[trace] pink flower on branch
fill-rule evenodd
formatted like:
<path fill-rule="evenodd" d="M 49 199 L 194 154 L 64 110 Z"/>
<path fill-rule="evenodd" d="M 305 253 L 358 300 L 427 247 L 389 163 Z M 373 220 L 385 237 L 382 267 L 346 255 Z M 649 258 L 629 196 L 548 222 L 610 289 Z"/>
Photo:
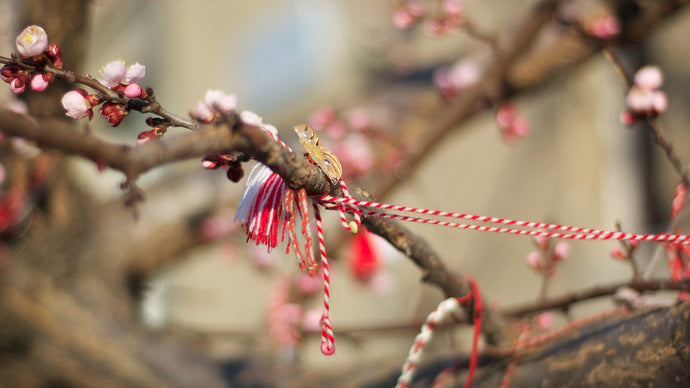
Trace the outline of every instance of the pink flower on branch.
<path fill-rule="evenodd" d="M 36 25 L 32 25 L 25 28 L 17 37 L 15 41 L 18 54 L 23 58 L 29 58 L 40 55 L 48 48 L 48 35 L 42 27 Z"/>
<path fill-rule="evenodd" d="M 66 93 L 61 100 L 63 107 L 66 111 L 67 116 L 75 119 L 79 119 L 87 117 L 92 118 L 93 114 L 92 107 L 100 103 L 100 99 L 95 95 L 88 95 L 86 91 L 82 89 L 76 89 Z"/>
<path fill-rule="evenodd" d="M 653 117 L 665 111 L 668 106 L 667 96 L 663 91 L 659 90 L 663 83 L 663 75 L 660 69 L 656 66 L 652 66 L 648 65 L 643 67 L 636 72 L 634 76 L 634 82 L 627 94 L 626 99 L 628 109 L 621 114 L 621 121 L 625 124 L 631 124 L 635 122 L 639 119 L 648 116 Z"/>

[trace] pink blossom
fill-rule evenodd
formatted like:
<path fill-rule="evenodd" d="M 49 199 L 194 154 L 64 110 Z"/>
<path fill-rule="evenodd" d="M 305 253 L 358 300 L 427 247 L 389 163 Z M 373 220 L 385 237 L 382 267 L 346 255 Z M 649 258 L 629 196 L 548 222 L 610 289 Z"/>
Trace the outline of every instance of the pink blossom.
<path fill-rule="evenodd" d="M 636 85 L 631 88 L 626 98 L 626 102 L 633 112 L 644 114 L 657 114 L 665 111 L 667 107 L 667 99 L 665 93 L 655 90 L 646 89 Z"/>
<path fill-rule="evenodd" d="M 61 101 L 64 109 L 66 110 L 66 115 L 71 118 L 78 119 L 89 117 L 90 107 L 87 100 L 84 95 L 86 92 L 81 89 L 77 90 L 73 90 L 68 92 L 63 96 Z"/>
<path fill-rule="evenodd" d="M 626 252 L 622 249 L 619 247 L 615 247 L 610 250 L 610 256 L 615 259 L 622 260 L 628 260 L 628 256 Z"/>
<path fill-rule="evenodd" d="M 408 9 L 404 8 L 400 8 L 393 12 L 393 23 L 397 28 L 402 29 L 408 29 L 413 25 L 416 20 L 416 18 Z"/>
<path fill-rule="evenodd" d="M 196 111 L 192 114 L 196 119 L 202 123 L 208 123 L 212 122 L 215 118 L 215 114 L 208 105 L 202 102 L 197 102 Z"/>
<path fill-rule="evenodd" d="M 323 129 L 331 123 L 336 119 L 336 114 L 335 109 L 329 106 L 323 106 L 309 116 L 308 122 L 310 127 L 317 131 Z"/>
<path fill-rule="evenodd" d="M 343 171 L 349 174 L 360 174 L 370 169 L 375 162 L 373 153 L 370 147 L 369 142 L 366 137 L 358 134 L 352 134 L 343 141 L 338 144 L 334 151 L 343 166 Z"/>
<path fill-rule="evenodd" d="M 140 86 L 136 83 L 128 84 L 125 88 L 124 93 L 127 97 L 132 98 L 137 98 L 141 96 L 142 92 L 142 90 Z"/>
<path fill-rule="evenodd" d="M 554 324 L 555 318 L 554 314 L 549 312 L 542 312 L 544 313 L 537 314 L 534 318 L 534 322 L 539 329 L 544 330 L 548 330 L 552 328 Z"/>
<path fill-rule="evenodd" d="M 322 310 L 317 308 L 311 309 L 306 311 L 303 316 L 302 323 L 302 327 L 305 331 L 310 332 L 319 332 L 321 329 Z"/>
<path fill-rule="evenodd" d="M 297 276 L 295 280 L 295 287 L 298 292 L 302 295 L 306 296 L 310 296 L 315 294 L 322 288 L 322 283 L 321 276 L 310 276 L 304 272 L 300 272 Z"/>
<path fill-rule="evenodd" d="M 459 0 L 443 0 L 442 5 L 442 9 L 448 14 L 456 17 L 460 15 L 462 11 L 463 7 L 461 1 Z"/>
<path fill-rule="evenodd" d="M 641 88 L 648 90 L 653 90 L 658 89 L 662 86 L 663 82 L 663 75 L 658 66 L 648 65 L 641 68 L 635 73 L 634 78 L 634 83 Z"/>
<path fill-rule="evenodd" d="M 529 122 L 524 118 L 518 115 L 515 106 L 509 103 L 506 103 L 501 106 L 496 113 L 496 119 L 499 129 L 504 140 L 509 143 L 514 141 L 518 138 L 527 136 L 529 133 Z"/>
<path fill-rule="evenodd" d="M 237 96 L 230 94 L 229 96 L 220 90 L 208 90 L 205 95 L 204 102 L 206 105 L 222 114 L 229 113 L 233 111 L 237 108 Z"/>
<path fill-rule="evenodd" d="M 598 18 L 591 22 L 586 28 L 587 32 L 594 37 L 604 40 L 610 39 L 616 37 L 620 32 L 620 23 L 617 17 L 609 15 L 604 17 Z"/>
<path fill-rule="evenodd" d="M 46 78 L 51 79 L 48 77 L 44 77 L 44 74 L 40 73 L 36 73 L 31 80 L 31 83 L 30 83 L 32 90 L 39 92 L 43 91 L 44 90 L 49 86 L 49 82 Z"/>
<path fill-rule="evenodd" d="M 328 135 L 333 139 L 340 139 L 347 133 L 347 129 L 344 123 L 339 120 L 335 120 L 327 126 L 325 130 Z"/>
<path fill-rule="evenodd" d="M 48 38 L 47 34 L 43 28 L 36 25 L 32 25 L 25 28 L 16 38 L 16 47 L 20 56 L 24 58 L 28 58 L 42 54 L 48 47 Z"/>
<path fill-rule="evenodd" d="M 127 74 L 127 69 L 124 62 L 121 60 L 117 60 L 111 62 L 107 64 L 102 68 L 101 72 L 104 76 L 105 86 L 112 87 L 119 85 L 125 78 Z"/>
<path fill-rule="evenodd" d="M 356 108 L 349 112 L 348 117 L 348 121 L 351 128 L 357 131 L 363 131 L 370 127 L 371 123 L 371 119 L 369 113 L 365 109 L 361 108 Z"/>
<path fill-rule="evenodd" d="M 137 62 L 127 68 L 126 73 L 124 77 L 124 83 L 136 83 L 140 81 L 144 77 L 146 73 L 146 67 Z"/>

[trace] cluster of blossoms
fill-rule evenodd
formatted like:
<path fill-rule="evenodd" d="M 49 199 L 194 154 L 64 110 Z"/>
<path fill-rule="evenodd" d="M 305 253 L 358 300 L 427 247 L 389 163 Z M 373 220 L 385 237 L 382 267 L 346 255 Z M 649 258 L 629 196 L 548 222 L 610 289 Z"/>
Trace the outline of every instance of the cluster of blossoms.
<path fill-rule="evenodd" d="M 112 126 L 118 126 L 124 117 L 128 115 L 129 111 L 128 107 L 121 103 L 117 103 L 108 101 L 104 102 L 104 98 L 97 94 L 89 94 L 83 89 L 79 88 L 66 93 L 62 99 L 62 104 L 68 117 L 79 119 L 87 117 L 93 118 L 93 107 L 103 103 L 98 113 Z M 129 98 L 138 98 L 142 99 L 146 97 L 147 93 L 140 87 L 138 83 L 145 75 L 146 70 L 144 65 L 137 63 L 127 68 L 122 60 L 116 60 L 105 65 L 101 71 L 104 78 L 97 80 L 103 85 Z"/>
<path fill-rule="evenodd" d="M 16 47 L 19 57 L 23 59 L 31 59 L 38 69 L 42 66 L 51 65 L 57 69 L 61 69 L 63 65 L 62 54 L 61 50 L 57 45 L 49 44 L 47 34 L 43 28 L 34 24 L 25 28 L 16 38 Z M 36 70 L 32 70 L 13 64 L 6 64 L 0 70 L 0 76 L 4 82 L 9 83 L 11 92 L 15 94 L 19 94 L 24 93 L 28 84 L 35 91 L 41 91 L 45 90 L 54 78 L 53 74 Z"/>
<path fill-rule="evenodd" d="M 338 157 L 343 168 L 343 180 L 351 180 L 369 171 L 374 165 L 376 161 L 374 152 L 371 147 L 371 142 L 367 140 L 367 136 L 371 135 L 377 131 L 372 124 L 370 114 L 362 109 L 355 109 L 346 114 L 344 118 L 340 118 L 337 111 L 329 106 L 324 106 L 313 113 L 308 120 L 310 127 L 319 134 L 322 141 L 337 140 L 338 144 L 332 150 Z"/>
<path fill-rule="evenodd" d="M 394 25 L 398 28 L 403 29 L 407 29 L 423 21 L 424 25 L 424 29 L 427 34 L 434 36 L 438 36 L 458 31 L 464 20 L 462 0 L 442 0 L 438 9 L 433 12 L 427 12 L 424 2 L 421 0 L 404 0 L 395 5 L 392 17 Z"/>
<path fill-rule="evenodd" d="M 634 83 L 628 92 L 626 99 L 628 107 L 621 115 L 621 121 L 625 124 L 630 125 L 643 118 L 648 117 L 654 117 L 662 113 L 667 109 L 668 103 L 667 96 L 663 91 L 659 90 L 663 83 L 663 75 L 660 69 L 656 66 L 647 65 L 643 67 L 636 72 L 634 76 Z"/>
<path fill-rule="evenodd" d="M 544 275 L 547 277 L 552 277 L 555 273 L 556 266 L 566 258 L 567 258 L 570 252 L 569 244 L 565 242 L 558 242 L 554 246 L 549 238 L 537 237 L 535 240 L 537 246 L 537 250 L 528 253 L 525 260 L 528 266 L 536 272 Z"/>
<path fill-rule="evenodd" d="M 517 114 L 517 110 L 513 104 L 509 103 L 503 103 L 498 109 L 496 113 L 495 118 L 503 140 L 508 143 L 512 143 L 519 138 L 527 136 L 530 130 L 529 123 L 525 118 Z"/>

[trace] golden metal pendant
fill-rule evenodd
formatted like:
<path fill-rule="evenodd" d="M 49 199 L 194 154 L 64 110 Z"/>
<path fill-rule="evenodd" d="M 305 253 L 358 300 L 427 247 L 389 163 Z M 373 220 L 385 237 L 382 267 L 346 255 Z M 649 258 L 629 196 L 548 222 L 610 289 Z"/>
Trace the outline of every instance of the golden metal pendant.
<path fill-rule="evenodd" d="M 306 125 L 303 124 L 293 127 L 298 136 L 300 142 L 307 152 L 307 156 L 318 166 L 322 169 L 332 182 L 334 185 L 338 182 L 342 175 L 342 167 L 337 157 L 331 152 L 326 150 L 322 147 L 319 139 L 311 128 Z"/>

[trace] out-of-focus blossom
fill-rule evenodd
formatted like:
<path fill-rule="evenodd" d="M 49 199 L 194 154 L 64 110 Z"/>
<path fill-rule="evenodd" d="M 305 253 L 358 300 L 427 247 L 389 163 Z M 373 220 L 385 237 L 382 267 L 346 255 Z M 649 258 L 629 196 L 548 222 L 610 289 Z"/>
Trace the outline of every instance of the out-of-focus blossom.
<path fill-rule="evenodd" d="M 356 108 L 349 112 L 348 117 L 348 121 L 349 125 L 353 130 L 361 132 L 367 129 L 371 126 L 371 118 L 369 113 L 363 108 Z"/>
<path fill-rule="evenodd" d="M 254 126 L 258 127 L 262 127 L 263 123 L 261 117 L 251 111 L 245 110 L 240 113 L 240 119 L 241 119 L 243 123 Z"/>
<path fill-rule="evenodd" d="M 295 288 L 301 295 L 306 296 L 311 296 L 316 294 L 323 286 L 322 276 L 318 274 L 314 276 L 310 276 L 303 272 L 301 272 L 296 275 L 295 282 Z"/>
<path fill-rule="evenodd" d="M 634 83 L 627 94 L 626 99 L 628 109 L 621 114 L 621 121 L 625 124 L 629 125 L 646 116 L 655 116 L 665 111 L 668 106 L 668 102 L 666 94 L 659 89 L 663 83 L 663 75 L 660 69 L 656 66 L 652 66 L 648 65 L 643 67 L 636 72 L 634 76 Z"/>
<path fill-rule="evenodd" d="M 509 143 L 513 143 L 516 139 L 527 136 L 529 133 L 529 122 L 524 118 L 518 115 L 515 106 L 509 103 L 501 105 L 496 114 L 496 120 L 503 139 Z"/>
<path fill-rule="evenodd" d="M 447 98 L 451 98 L 460 94 L 477 83 L 481 77 L 482 73 L 482 69 L 476 61 L 470 60 L 462 60 L 455 63 L 451 68 L 441 68 L 434 73 L 433 80 L 436 87 L 443 96 Z"/>
<path fill-rule="evenodd" d="M 360 134 L 352 134 L 345 139 L 334 148 L 334 152 L 338 157 L 343 167 L 343 173 L 346 174 L 345 179 L 349 179 L 354 176 L 367 172 L 373 165 L 375 161 L 374 155 L 371 149 L 368 139 Z"/>
<path fill-rule="evenodd" d="M 321 107 L 311 114 L 308 120 L 309 126 L 315 130 L 318 131 L 322 130 L 336 119 L 336 112 L 334 108 L 330 106 Z"/>
<path fill-rule="evenodd" d="M 238 101 L 236 96 L 232 94 L 229 95 L 224 92 L 220 90 L 208 90 L 204 98 L 204 102 L 210 109 L 215 110 L 222 114 L 226 114 L 236 110 Z"/>
<path fill-rule="evenodd" d="M 552 329 L 554 325 L 555 319 L 555 315 L 550 312 L 545 312 L 537 314 L 534 318 L 534 322 L 537 328 L 544 331 Z"/>
<path fill-rule="evenodd" d="M 525 259 L 526 264 L 531 268 L 536 271 L 539 272 L 544 268 L 544 262 L 542 257 L 540 253 L 536 251 L 531 251 L 533 252 L 528 253 Z"/>
<path fill-rule="evenodd" d="M 596 38 L 603 40 L 608 40 L 614 38 L 620 34 L 621 28 L 620 23 L 617 17 L 613 15 L 608 15 L 593 20 L 585 26 L 585 29 L 588 34 Z"/>
<path fill-rule="evenodd" d="M 16 38 L 16 45 L 17 51 L 21 57 L 28 58 L 42 54 L 48 47 L 48 35 L 42 27 L 36 25 L 32 25 L 25 28 Z"/>

